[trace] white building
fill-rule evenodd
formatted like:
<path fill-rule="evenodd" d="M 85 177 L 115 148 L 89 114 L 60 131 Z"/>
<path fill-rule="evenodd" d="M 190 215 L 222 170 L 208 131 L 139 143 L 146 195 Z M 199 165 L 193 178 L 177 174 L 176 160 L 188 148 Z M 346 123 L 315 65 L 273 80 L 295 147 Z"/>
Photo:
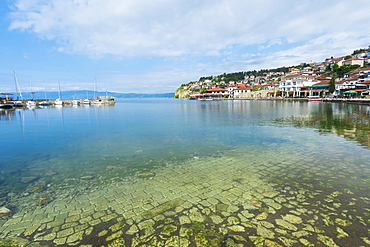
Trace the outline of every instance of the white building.
<path fill-rule="evenodd" d="M 311 76 L 299 74 L 295 75 L 292 75 L 283 77 L 281 81 L 279 83 L 279 90 L 283 92 L 297 92 L 301 91 L 301 88 L 304 87 L 311 86 L 315 83 L 314 81 L 314 77 L 312 76 Z"/>

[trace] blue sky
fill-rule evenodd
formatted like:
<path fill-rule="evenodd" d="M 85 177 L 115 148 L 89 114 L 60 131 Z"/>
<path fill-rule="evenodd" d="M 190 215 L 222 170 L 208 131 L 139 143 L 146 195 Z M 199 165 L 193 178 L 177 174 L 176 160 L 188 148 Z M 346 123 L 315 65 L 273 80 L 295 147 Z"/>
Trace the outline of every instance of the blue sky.
<path fill-rule="evenodd" d="M 196 80 L 203 76 L 242 71 L 265 69 L 294 65 L 304 62 L 322 62 L 326 57 L 347 55 L 360 48 L 367 48 L 370 44 L 370 0 L 310 0 L 304 1 L 286 0 L 108 0 L 5 0 L 0 3 L 0 55 L 0 92 L 15 91 L 13 73 L 15 70 L 21 91 L 30 91 L 30 81 L 33 89 L 43 91 L 45 81 L 46 91 L 56 91 L 60 82 L 62 90 L 95 89 L 95 81 L 99 91 L 113 91 L 127 93 L 163 93 L 172 92 L 181 84 Z"/>

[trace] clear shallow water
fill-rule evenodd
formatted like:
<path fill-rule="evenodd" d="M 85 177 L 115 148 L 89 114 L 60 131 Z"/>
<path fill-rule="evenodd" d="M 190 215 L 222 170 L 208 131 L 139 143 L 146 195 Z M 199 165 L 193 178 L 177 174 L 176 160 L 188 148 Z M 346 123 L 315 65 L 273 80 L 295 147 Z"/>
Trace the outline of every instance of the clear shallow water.
<path fill-rule="evenodd" d="M 242 243 L 271 245 L 275 243 L 288 247 L 290 242 L 306 246 L 323 244 L 329 246 L 365 245 L 368 237 L 370 207 L 368 193 L 370 184 L 369 117 L 369 106 L 302 102 L 268 101 L 216 101 L 208 102 L 165 99 L 128 99 L 117 102 L 115 106 L 101 107 L 71 107 L 13 111 L 1 115 L 0 129 L 3 146 L 1 153 L 1 205 L 11 208 L 18 217 L 31 214 L 39 215 L 39 210 L 50 210 L 58 215 L 67 213 L 72 218 L 77 208 L 57 211 L 61 204 L 73 203 L 94 205 L 92 213 L 85 216 L 92 218 L 98 211 L 109 210 L 115 214 L 114 220 L 127 226 L 115 231 L 111 230 L 111 235 L 121 231 L 127 246 L 135 246 L 135 239 L 150 239 L 136 245 L 144 244 L 150 241 L 174 241 L 176 235 L 192 244 L 200 245 L 202 233 L 214 240 L 213 246 Z M 64 244 L 86 243 L 104 229 L 99 224 L 93 225 L 78 238 L 71 237 L 78 232 L 74 227 L 69 235 L 37 238 L 37 230 L 28 235 L 18 229 L 9 217 L 1 219 L 5 226 L 3 236 L 24 235 L 27 239 Z M 152 234 L 136 232 L 128 227 L 142 224 L 152 216 L 164 215 L 164 222 L 179 228 L 169 233 L 163 233 L 163 219 L 154 219 Z M 108 187 L 113 185 L 117 194 L 132 189 L 130 200 L 123 196 L 106 197 L 102 202 L 92 203 L 91 198 L 113 193 Z M 177 209 L 178 218 L 171 214 L 172 207 L 166 205 L 171 202 L 185 210 Z M 121 238 L 108 239 L 103 234 L 99 239 L 105 245 Z M 188 239 L 180 234 L 183 228 L 193 230 Z M 60 232 L 63 228 L 55 229 L 44 225 L 49 231 Z M 127 200 L 134 206 L 122 209 Z M 89 212 L 83 205 L 79 210 Z M 184 221 L 182 217 L 188 217 L 190 221 Z M 152 193 L 148 193 L 148 187 L 153 189 Z M 135 212 L 134 217 L 126 212 Z M 34 219 L 28 224 L 36 224 Z M 222 219 L 215 220 L 216 215 Z"/>

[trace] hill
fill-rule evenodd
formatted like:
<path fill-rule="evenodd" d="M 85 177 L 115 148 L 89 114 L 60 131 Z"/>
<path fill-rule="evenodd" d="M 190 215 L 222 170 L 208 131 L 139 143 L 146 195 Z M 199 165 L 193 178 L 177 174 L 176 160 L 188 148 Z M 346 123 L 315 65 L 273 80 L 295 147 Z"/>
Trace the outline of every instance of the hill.
<path fill-rule="evenodd" d="M 62 91 L 61 94 L 61 98 L 64 99 L 72 99 L 76 98 L 77 99 L 92 98 L 102 96 L 106 96 L 106 95 L 115 97 L 116 98 L 172 98 L 174 95 L 174 93 L 151 94 L 126 93 L 110 92 L 98 92 L 82 90 L 78 90 L 80 91 Z M 46 92 L 46 96 L 45 97 L 45 92 L 35 92 L 34 97 L 36 99 L 57 99 L 59 96 L 58 92 Z M 22 92 L 23 99 L 32 99 L 32 94 L 28 92 L 24 92 L 23 94 Z M 17 97 L 13 91 L 14 97 L 15 98 Z"/>

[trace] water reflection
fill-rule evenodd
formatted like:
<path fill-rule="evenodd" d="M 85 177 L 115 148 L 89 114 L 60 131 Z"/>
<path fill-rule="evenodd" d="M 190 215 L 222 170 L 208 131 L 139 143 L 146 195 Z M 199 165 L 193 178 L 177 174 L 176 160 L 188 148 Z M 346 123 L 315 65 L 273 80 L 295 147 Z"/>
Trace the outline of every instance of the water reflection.
<path fill-rule="evenodd" d="M 15 115 L 15 111 L 14 109 L 10 110 L 2 110 L 4 109 L 0 110 L 0 121 L 12 121 Z"/>
<path fill-rule="evenodd" d="M 296 127 L 308 127 L 317 129 L 322 134 L 331 133 L 343 137 L 347 140 L 358 142 L 363 147 L 370 148 L 370 106 L 364 105 L 345 104 L 337 103 L 320 103 L 315 107 L 310 109 L 309 114 L 299 115 L 295 115 L 288 117 L 280 118 L 276 120 L 276 123 L 281 124 L 292 124 Z"/>

